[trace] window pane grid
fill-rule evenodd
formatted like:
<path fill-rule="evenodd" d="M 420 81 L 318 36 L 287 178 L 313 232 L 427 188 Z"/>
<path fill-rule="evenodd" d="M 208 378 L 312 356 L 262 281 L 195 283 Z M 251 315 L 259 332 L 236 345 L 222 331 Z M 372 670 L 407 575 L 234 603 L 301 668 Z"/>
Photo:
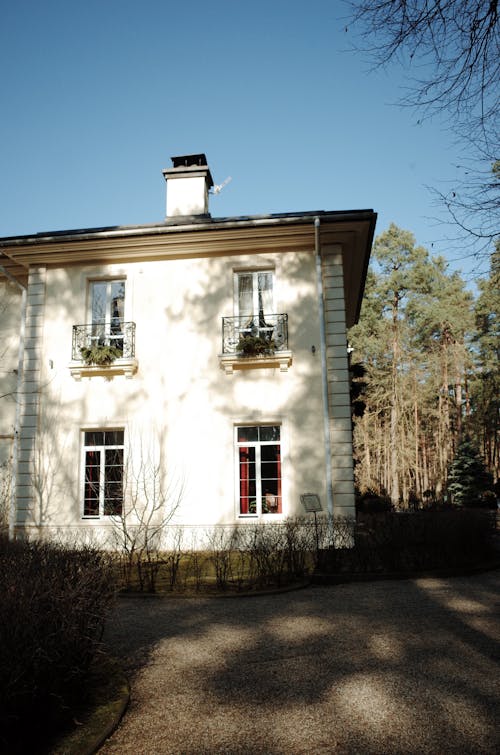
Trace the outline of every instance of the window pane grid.
<path fill-rule="evenodd" d="M 235 289 L 237 297 L 236 303 L 237 315 L 250 323 L 261 314 L 270 314 L 274 312 L 274 304 L 273 287 L 274 271 L 254 271 L 254 272 L 235 273 L 236 284 Z"/>
<path fill-rule="evenodd" d="M 123 353 L 123 328 L 125 317 L 125 280 L 107 280 L 103 281 L 90 281 L 90 312 L 92 325 L 91 334 L 91 341 L 95 344 L 113 346 Z"/>
<path fill-rule="evenodd" d="M 84 432 L 84 471 L 83 494 L 83 516 L 93 517 L 117 515 L 122 514 L 123 494 L 124 430 L 97 430 Z"/>
<path fill-rule="evenodd" d="M 239 500 L 239 515 L 282 514 L 280 429 L 280 425 L 263 425 L 261 426 L 241 426 L 236 428 L 236 443 L 238 450 Z"/>

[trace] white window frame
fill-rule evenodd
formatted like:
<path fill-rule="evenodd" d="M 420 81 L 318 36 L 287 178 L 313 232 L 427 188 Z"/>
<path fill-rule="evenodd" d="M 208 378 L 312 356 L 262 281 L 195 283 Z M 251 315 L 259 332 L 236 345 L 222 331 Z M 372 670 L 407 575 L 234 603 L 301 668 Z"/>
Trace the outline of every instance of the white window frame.
<path fill-rule="evenodd" d="M 94 278 L 88 279 L 88 299 L 87 304 L 88 318 L 87 322 L 93 326 L 104 323 L 104 336 L 106 344 L 111 346 L 116 345 L 120 348 L 120 343 L 123 350 L 123 340 L 124 336 L 123 331 L 113 335 L 111 331 L 111 326 L 113 318 L 111 308 L 113 299 L 111 286 L 115 283 L 123 283 L 124 289 L 124 297 L 123 314 L 121 318 L 124 324 L 127 320 L 127 281 L 126 276 L 119 275 L 102 278 Z M 94 285 L 102 285 L 106 284 L 105 307 L 104 320 L 94 320 L 93 303 L 94 298 L 93 289 Z M 104 337 L 100 334 L 95 335 L 93 331 L 90 337 L 91 342 L 97 342 Z"/>
<path fill-rule="evenodd" d="M 275 270 L 271 267 L 245 269 L 234 271 L 233 285 L 234 311 L 234 315 L 238 318 L 242 316 L 240 312 L 239 279 L 242 276 L 252 276 L 252 313 L 248 318 L 253 322 L 251 327 L 245 323 L 240 323 L 237 328 L 238 336 L 254 335 L 258 335 L 264 338 L 271 337 L 274 329 L 273 326 L 263 327 L 259 327 L 259 317 L 260 313 L 259 304 L 259 299 L 258 276 L 261 274 L 270 274 L 272 282 L 271 303 L 269 311 L 263 309 L 263 315 L 270 315 L 276 313 L 276 279 Z"/>
<path fill-rule="evenodd" d="M 243 519 L 268 518 L 272 521 L 282 518 L 285 512 L 283 463 L 284 459 L 283 422 L 279 421 L 244 421 L 234 424 L 234 447 L 235 469 L 235 501 L 237 518 Z M 263 503 L 261 469 L 261 447 L 279 445 L 280 451 L 280 477 L 281 499 L 281 510 L 275 513 L 263 511 Z M 252 447 L 256 449 L 255 457 L 256 477 L 256 512 L 241 513 L 240 486 L 240 455 L 238 450 L 242 447 Z M 262 441 L 258 439 L 257 441 L 238 441 L 238 430 L 244 427 L 254 427 L 258 428 L 267 427 L 279 427 L 280 435 L 279 440 Z"/>
<path fill-rule="evenodd" d="M 111 304 L 112 300 L 111 291 L 111 287 L 113 283 L 123 283 L 125 292 L 124 299 L 126 304 L 127 298 L 127 280 L 125 275 L 115 275 L 117 276 L 97 277 L 88 279 L 88 303 L 87 308 L 88 312 L 89 322 L 93 323 L 93 313 L 92 309 L 93 301 L 93 296 L 92 289 L 95 284 L 106 284 L 106 303 L 105 322 L 108 327 L 111 323 Z M 124 306 L 124 319 L 125 317 L 125 304 Z"/>
<path fill-rule="evenodd" d="M 121 427 L 88 427 L 81 430 L 81 494 L 82 518 L 86 520 L 89 519 L 109 519 L 112 517 L 121 516 L 123 512 L 125 503 L 125 429 L 122 425 Z M 105 479 L 106 465 L 105 450 L 122 450 L 122 504 L 120 513 L 105 514 Z M 85 513 L 86 474 L 87 466 L 87 452 L 93 451 L 99 454 L 99 504 L 97 513 Z M 112 432 L 119 432 L 123 433 L 123 440 L 121 444 L 91 444 L 86 442 L 86 433 L 110 433 Z"/>
<path fill-rule="evenodd" d="M 272 274 L 272 311 L 264 314 L 274 314 L 276 310 L 276 279 L 275 270 L 269 267 L 258 269 L 244 269 L 234 271 L 233 285 L 234 289 L 234 312 L 235 316 L 240 316 L 239 297 L 239 276 L 252 276 L 253 317 L 257 317 L 259 313 L 258 292 L 258 274 Z"/>

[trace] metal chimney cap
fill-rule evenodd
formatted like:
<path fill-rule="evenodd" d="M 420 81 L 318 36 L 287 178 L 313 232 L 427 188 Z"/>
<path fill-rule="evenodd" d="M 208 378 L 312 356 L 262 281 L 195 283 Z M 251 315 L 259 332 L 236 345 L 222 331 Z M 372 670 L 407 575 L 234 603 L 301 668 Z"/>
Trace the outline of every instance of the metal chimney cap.
<path fill-rule="evenodd" d="M 174 168 L 183 167 L 200 166 L 204 166 L 208 167 L 207 159 L 204 153 L 194 154 L 178 156 L 171 157 L 172 163 Z"/>
<path fill-rule="evenodd" d="M 174 167 L 162 171 L 166 180 L 174 178 L 183 178 L 201 176 L 205 176 L 208 190 L 214 186 L 214 182 L 209 168 L 207 163 L 207 159 L 205 153 L 195 154 L 170 157 Z"/>

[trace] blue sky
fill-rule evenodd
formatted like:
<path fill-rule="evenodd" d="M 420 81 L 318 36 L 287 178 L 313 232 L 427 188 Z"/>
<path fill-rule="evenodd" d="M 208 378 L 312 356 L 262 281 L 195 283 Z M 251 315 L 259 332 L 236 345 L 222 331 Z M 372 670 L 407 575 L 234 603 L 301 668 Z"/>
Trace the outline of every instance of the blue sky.
<path fill-rule="evenodd" d="M 171 166 L 171 155 L 205 152 L 216 184 L 231 176 L 232 180 L 210 204 L 213 217 L 309 210 L 374 209 L 378 214 L 377 235 L 392 222 L 414 233 L 418 243 L 448 258 L 452 269 L 462 268 L 468 277 L 477 272 L 470 261 L 456 261 L 458 254 L 443 239 L 449 231 L 435 220 L 440 212 L 426 186 L 448 189 L 457 175 L 455 164 L 461 159 L 449 134 L 438 120 L 417 124 L 418 114 L 393 105 L 405 84 L 404 74 L 398 67 L 372 73 L 362 55 L 348 51 L 352 36 L 345 29 L 346 6 L 334 0 L 274 0 L 189 2 L 110 0 L 19 0 L 11 4 L 3 1 L 0 31 L 0 236 L 75 228 L 150 223 L 165 219 L 165 185 L 161 170 Z"/>

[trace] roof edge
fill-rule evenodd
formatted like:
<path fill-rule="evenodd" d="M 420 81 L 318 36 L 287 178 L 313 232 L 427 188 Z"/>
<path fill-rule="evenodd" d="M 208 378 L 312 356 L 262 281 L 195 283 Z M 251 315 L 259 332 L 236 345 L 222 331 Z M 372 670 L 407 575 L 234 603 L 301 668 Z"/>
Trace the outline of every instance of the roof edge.
<path fill-rule="evenodd" d="M 284 213 L 264 215 L 211 218 L 207 216 L 192 216 L 159 223 L 131 226 L 113 226 L 82 229 L 75 229 L 5 237 L 0 237 L 0 248 L 7 247 L 50 243 L 75 240 L 88 240 L 92 239 L 162 234 L 200 230 L 219 230 L 223 228 L 300 224 L 312 220 L 316 217 L 329 222 L 370 221 L 374 224 L 377 215 L 373 209 L 360 209 L 362 210 L 316 211 L 308 211 L 300 213 Z"/>

